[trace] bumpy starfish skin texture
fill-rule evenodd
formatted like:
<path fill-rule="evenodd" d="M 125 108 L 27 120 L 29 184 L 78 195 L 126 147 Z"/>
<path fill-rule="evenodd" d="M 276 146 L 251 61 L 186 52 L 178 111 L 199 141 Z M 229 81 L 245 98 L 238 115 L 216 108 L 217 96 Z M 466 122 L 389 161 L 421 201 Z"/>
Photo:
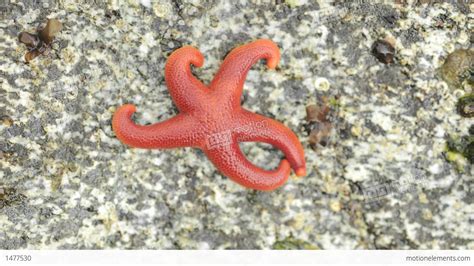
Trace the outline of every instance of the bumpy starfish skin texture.
<path fill-rule="evenodd" d="M 134 105 L 128 104 L 121 106 L 114 114 L 112 125 L 118 139 L 130 146 L 139 148 L 154 149 L 185 147 L 193 147 L 202 149 L 209 159 L 222 173 L 243 186 L 259 190 L 273 190 L 285 183 L 292 167 L 298 177 L 306 175 L 305 161 L 303 148 L 297 137 L 289 128 L 274 120 L 251 112 L 241 107 L 241 97 L 246 76 L 250 68 L 260 59 L 266 59 L 267 66 L 272 69 L 279 63 L 280 55 L 277 45 L 269 40 L 258 40 L 234 49 L 226 57 L 214 79 L 207 87 L 191 73 L 191 66 L 200 67 L 204 64 L 204 57 L 196 48 L 189 46 L 182 47 L 171 54 L 165 66 L 165 80 L 171 96 L 179 110 L 179 114 L 165 121 L 145 126 L 135 124 L 130 118 L 136 110 Z M 262 142 L 270 144 L 281 150 L 286 157 L 275 170 L 264 170 L 254 165 L 246 159 L 239 147 L 239 142 Z"/>

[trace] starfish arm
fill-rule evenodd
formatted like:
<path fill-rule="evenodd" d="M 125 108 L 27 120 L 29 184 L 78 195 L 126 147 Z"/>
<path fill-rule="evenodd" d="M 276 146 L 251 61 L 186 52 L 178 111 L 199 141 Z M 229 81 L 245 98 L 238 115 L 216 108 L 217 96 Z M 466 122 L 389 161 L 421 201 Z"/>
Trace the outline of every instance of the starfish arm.
<path fill-rule="evenodd" d="M 165 68 L 165 80 L 171 96 L 179 110 L 186 112 L 195 109 L 204 98 L 207 92 L 206 86 L 194 76 L 191 71 L 191 64 L 197 67 L 201 67 L 204 62 L 204 57 L 197 49 L 191 46 L 185 46 L 173 52 L 168 59 Z"/>
<path fill-rule="evenodd" d="M 273 190 L 279 187 L 285 183 L 289 176 L 290 170 L 290 166 L 287 160 L 282 160 L 276 170 L 264 170 L 254 165 L 249 161 L 245 157 L 241 151 L 237 141 L 233 140 L 230 144 L 203 149 L 207 156 L 216 167 L 220 171 L 225 175 L 241 185 L 250 188 L 258 190 L 267 191 Z"/>
<path fill-rule="evenodd" d="M 167 120 L 151 125 L 144 126 L 135 124 L 131 119 L 132 114 L 137 110 L 133 104 L 127 104 L 120 107 L 114 114 L 112 121 L 112 127 L 118 139 L 129 146 L 140 148 L 169 148 L 195 146 L 198 142 L 197 128 L 192 117 L 185 114 L 179 114 Z"/>
<path fill-rule="evenodd" d="M 219 99 L 231 102 L 232 106 L 236 107 L 240 105 L 240 100 L 246 76 L 251 67 L 260 59 L 266 59 L 268 68 L 272 69 L 275 68 L 279 61 L 280 57 L 278 46 L 273 41 L 262 39 L 236 48 L 227 55 L 219 70 L 212 81 L 209 87 L 218 95 Z"/>
<path fill-rule="evenodd" d="M 241 117 L 238 123 L 240 126 L 236 129 L 235 133 L 237 136 L 237 140 L 243 142 L 262 142 L 270 144 L 282 151 L 293 169 L 298 176 L 302 176 L 306 175 L 306 168 L 305 163 L 304 150 L 296 135 L 287 127 L 278 121 L 251 112 L 243 108 Z"/>

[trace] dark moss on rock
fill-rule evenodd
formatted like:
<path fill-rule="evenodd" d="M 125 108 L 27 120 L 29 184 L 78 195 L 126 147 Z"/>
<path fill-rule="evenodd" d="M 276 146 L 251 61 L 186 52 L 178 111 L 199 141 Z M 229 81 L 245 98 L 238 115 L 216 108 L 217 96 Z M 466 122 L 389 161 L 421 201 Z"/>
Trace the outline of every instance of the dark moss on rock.
<path fill-rule="evenodd" d="M 474 94 L 470 94 L 460 98 L 457 105 L 457 109 L 459 114 L 464 117 L 470 117 L 468 118 L 474 117 Z"/>

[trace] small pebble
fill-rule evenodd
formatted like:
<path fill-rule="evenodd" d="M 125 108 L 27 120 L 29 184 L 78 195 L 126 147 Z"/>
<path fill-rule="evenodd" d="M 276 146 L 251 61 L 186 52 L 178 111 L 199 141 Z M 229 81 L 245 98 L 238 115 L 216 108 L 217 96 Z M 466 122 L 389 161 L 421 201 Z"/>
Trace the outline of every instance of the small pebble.
<path fill-rule="evenodd" d="M 464 79 L 466 78 L 467 74 L 474 64 L 474 50 L 462 49 L 458 49 L 447 56 L 445 61 L 441 67 L 440 72 L 442 77 L 447 83 L 456 87 L 460 86 Z"/>
<path fill-rule="evenodd" d="M 372 50 L 372 54 L 381 62 L 385 64 L 389 64 L 393 63 L 395 51 L 394 47 L 388 42 L 384 40 L 379 40 L 374 43 Z"/>

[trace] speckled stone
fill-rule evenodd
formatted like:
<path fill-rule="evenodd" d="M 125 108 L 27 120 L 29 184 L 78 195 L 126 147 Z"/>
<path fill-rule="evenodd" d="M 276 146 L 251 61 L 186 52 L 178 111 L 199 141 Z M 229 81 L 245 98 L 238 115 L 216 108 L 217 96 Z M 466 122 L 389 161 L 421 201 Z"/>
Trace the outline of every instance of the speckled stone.
<path fill-rule="evenodd" d="M 430 5 L 362 4 L 339 4 L 335 7 L 325 1 L 238 1 L 232 6 L 229 1 L 118 1 L 96 6 L 65 0 L 60 5 L 36 6 L 15 1 L 0 13 L 0 223 L 0 249 L 32 248 L 65 249 L 117 248 L 136 249 L 260 249 L 283 248 L 358 249 L 397 248 L 474 249 L 472 164 L 464 163 L 461 169 L 445 158 L 447 136 L 467 134 L 473 119 L 462 118 L 456 111 L 457 99 L 473 88 L 450 87 L 437 72 L 448 55 L 457 49 L 471 49 L 472 8 L 447 3 Z M 166 150 L 143 150 L 127 148 L 116 139 L 111 128 L 111 117 L 116 108 L 125 103 L 137 104 L 139 112 L 133 117 L 138 123 L 147 124 L 163 120 L 177 114 L 164 82 L 164 64 L 170 52 L 184 45 L 194 45 L 206 58 L 204 67 L 192 70 L 203 82 L 209 82 L 225 56 L 232 48 L 258 38 L 270 38 L 279 45 L 283 57 L 276 71 L 268 71 L 261 62 L 248 73 L 243 98 L 243 107 L 283 122 L 298 135 L 305 148 L 308 174 L 304 179 L 291 176 L 286 186 L 270 193 L 252 191 L 239 186 L 218 173 L 202 152 L 189 148 Z M 24 64 L 25 47 L 16 38 L 20 31 L 33 31 L 48 18 L 57 18 L 65 25 L 56 38 L 52 53 Z M 320 103 L 323 97 L 333 100 L 329 114 L 332 131 L 325 146 L 312 150 L 308 138 L 305 106 Z M 269 168 L 276 167 L 283 154 L 264 144 L 242 143 L 242 149 L 255 164 Z M 392 65 L 383 65 L 371 54 L 370 47 L 377 39 L 393 39 L 397 58 Z"/>

